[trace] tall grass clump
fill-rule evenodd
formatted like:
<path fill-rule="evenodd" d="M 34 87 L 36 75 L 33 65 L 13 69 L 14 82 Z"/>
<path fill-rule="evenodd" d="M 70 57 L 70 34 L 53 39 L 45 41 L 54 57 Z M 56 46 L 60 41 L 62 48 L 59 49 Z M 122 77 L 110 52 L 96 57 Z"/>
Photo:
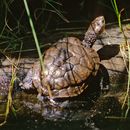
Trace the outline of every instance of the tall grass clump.
<path fill-rule="evenodd" d="M 130 94 L 129 96 L 130 90 L 130 49 L 127 38 L 124 32 L 123 26 L 121 20 L 121 14 L 123 10 L 122 10 L 119 12 L 116 0 L 111 0 L 112 5 L 114 10 L 117 17 L 119 27 L 121 32 L 122 32 L 125 42 L 125 45 L 124 43 L 123 47 L 120 48 L 121 50 L 122 53 L 123 51 L 122 55 L 124 59 L 124 63 L 125 63 L 128 74 L 127 88 L 124 98 L 122 106 L 123 111 L 125 108 L 125 112 L 124 116 L 127 117 L 130 107 Z M 128 56 L 128 65 L 127 67 L 127 63 L 124 57 L 127 57 Z M 128 55 L 126 53 L 126 48 L 128 51 Z M 127 105 L 127 109 L 126 107 Z M 123 55 L 124 54 L 126 55 Z"/>
<path fill-rule="evenodd" d="M 41 16 L 40 17 L 44 16 L 45 11 L 46 12 L 46 16 L 44 17 L 44 21 L 40 20 L 43 21 L 39 23 L 41 28 L 42 27 L 41 24 L 42 22 L 44 27 L 39 29 L 46 31 L 45 29 L 47 29 L 49 23 L 52 22 L 52 17 L 48 19 L 45 18 L 50 14 L 48 13 L 54 13 L 50 16 L 53 16 L 53 18 L 57 15 L 55 22 L 59 18 L 65 21 L 65 22 L 69 22 L 68 21 L 62 14 L 62 12 L 59 7 L 62 6 L 57 0 L 41 0 L 42 4 L 40 7 L 40 13 L 36 11 L 39 11 L 39 8 L 34 9 L 36 10 L 31 10 L 31 13 L 35 13 L 31 15 L 30 12 L 28 4 L 26 0 L 21 1 L 11 0 L 0 0 L 0 21 L 1 19 L 0 28 L 0 53 L 2 53 L 7 59 L 11 61 L 11 60 L 7 55 L 7 53 L 12 54 L 12 52 L 17 51 L 19 55 L 18 62 L 17 60 L 17 65 L 13 63 L 12 64 L 12 77 L 10 81 L 9 88 L 9 92 L 8 92 L 6 108 L 4 113 L 0 114 L 0 116 L 4 117 L 4 120 L 1 124 L 0 122 L 0 126 L 4 125 L 6 123 L 10 110 L 11 109 L 15 116 L 16 114 L 14 107 L 13 109 L 12 100 L 12 94 L 14 83 L 17 77 L 16 74 L 17 66 L 19 63 L 20 57 L 23 50 L 24 39 L 30 36 L 30 28 L 31 26 L 31 31 L 33 35 L 33 37 L 35 41 L 36 48 L 38 53 L 41 65 L 42 73 L 44 70 L 43 62 L 42 58 L 43 58 L 40 48 L 40 45 L 37 36 L 34 26 L 34 21 L 36 26 L 36 22 L 39 17 L 39 13 Z M 28 16 L 30 26 L 29 28 L 27 22 L 22 21 L 22 18 L 26 18 L 24 17 Z M 50 97 L 51 97 L 51 91 L 48 85 L 48 89 Z M 22 8 L 21 12 L 18 12 L 19 11 L 19 7 Z M 24 7 L 20 6 L 22 5 L 23 3 Z M 22 4 L 19 4 L 20 1 Z M 34 16 L 33 18 L 30 16 Z M 17 8 L 14 7 L 16 6 Z M 26 14 L 27 12 L 27 16 Z"/>
<path fill-rule="evenodd" d="M 25 10 L 23 1 L 17 0 L 0 0 L 0 43 L 0 49 L 3 51 L 1 52 L 10 53 L 17 51 L 17 53 L 20 46 L 23 41 L 23 40 L 28 41 L 25 39 L 31 39 L 30 31 L 30 27 L 28 23 L 27 21 L 26 23 L 26 10 Z M 53 28 L 54 22 L 56 25 L 57 21 L 63 21 L 68 22 L 68 20 L 64 17 L 62 9 L 62 4 L 57 0 L 42 0 L 40 1 L 28 1 L 28 3 L 30 6 L 30 10 L 34 25 L 36 28 L 36 32 L 41 32 L 46 34 L 46 32 L 49 29 Z M 40 4 L 41 5 L 34 5 L 36 2 Z M 28 52 L 28 48 L 23 48 L 27 50 Z"/>
<path fill-rule="evenodd" d="M 0 22 L 1 20 L 0 25 L 0 49 L 2 52 L 6 52 L 6 50 L 15 50 L 18 46 L 19 43 L 21 43 L 19 38 L 18 37 L 18 31 L 20 28 L 19 29 L 20 25 L 19 23 L 19 27 L 17 26 L 14 27 L 16 28 L 12 28 L 9 24 L 8 22 L 9 22 L 8 18 L 9 14 L 12 18 L 12 19 L 16 19 L 15 20 L 14 24 L 16 21 L 18 24 L 18 21 L 13 14 L 10 8 L 10 7 L 13 3 L 15 1 L 9 0 L 1 0 L 0 3 Z M 4 44 L 4 49 L 2 49 L 1 45 L 2 47 Z"/>
<path fill-rule="evenodd" d="M 15 109 L 12 104 L 12 95 L 14 83 L 16 79 L 16 70 L 15 66 L 12 65 L 12 77 L 10 81 L 9 88 L 9 90 L 7 100 L 6 108 L 5 113 L 0 116 L 3 116 L 4 118 L 4 120 L 1 124 L 0 122 L 0 126 L 4 125 L 6 123 L 10 110 L 10 108 L 16 117 L 16 113 Z"/>

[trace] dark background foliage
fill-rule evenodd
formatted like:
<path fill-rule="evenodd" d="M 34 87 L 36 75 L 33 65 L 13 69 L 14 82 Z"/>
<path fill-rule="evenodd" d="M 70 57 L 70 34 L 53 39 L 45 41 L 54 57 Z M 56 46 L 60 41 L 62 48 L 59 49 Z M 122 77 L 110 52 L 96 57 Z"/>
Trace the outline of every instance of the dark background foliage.
<path fill-rule="evenodd" d="M 65 19 L 66 17 L 70 22 L 72 26 L 85 26 L 80 24 L 82 22 L 89 20 L 89 21 L 95 17 L 100 15 L 104 15 L 106 19 L 107 22 L 112 22 L 116 21 L 116 16 L 112 7 L 111 0 L 28 0 L 28 2 L 31 13 L 35 27 L 37 31 L 46 31 L 49 29 L 54 29 L 58 27 L 64 27 L 67 23 Z M 0 17 L 1 24 L 0 25 L 1 30 L 2 30 L 5 23 L 13 30 L 17 27 L 19 28 L 22 33 L 22 31 L 26 32 L 30 28 L 25 10 L 24 5 L 22 0 L 12 0 L 14 1 L 8 0 L 1 0 L 0 3 L 1 8 L 0 9 L 1 10 Z M 129 18 L 130 16 L 130 0 L 117 0 L 117 3 L 119 10 L 125 9 L 122 13 L 122 19 Z M 65 18 L 64 18 L 59 15 L 63 15 Z"/>

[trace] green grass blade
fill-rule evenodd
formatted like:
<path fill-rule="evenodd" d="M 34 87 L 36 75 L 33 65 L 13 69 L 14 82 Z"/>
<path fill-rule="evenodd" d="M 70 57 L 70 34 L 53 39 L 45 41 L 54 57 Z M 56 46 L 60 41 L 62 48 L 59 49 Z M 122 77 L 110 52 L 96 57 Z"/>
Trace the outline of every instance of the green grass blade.
<path fill-rule="evenodd" d="M 29 9 L 28 5 L 26 0 L 24 0 L 24 3 L 25 7 L 29 20 L 29 21 L 33 35 L 35 42 L 38 53 L 40 61 L 42 72 L 44 69 L 43 65 L 42 54 L 40 49 L 40 45 L 38 41 L 38 40 L 35 29 L 33 23 L 33 21 L 32 21 Z"/>

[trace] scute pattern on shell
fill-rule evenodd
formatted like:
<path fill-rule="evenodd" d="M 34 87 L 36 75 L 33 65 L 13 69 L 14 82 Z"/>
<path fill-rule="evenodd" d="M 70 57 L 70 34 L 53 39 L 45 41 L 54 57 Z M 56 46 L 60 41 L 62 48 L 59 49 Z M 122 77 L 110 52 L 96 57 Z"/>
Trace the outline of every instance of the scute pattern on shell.
<path fill-rule="evenodd" d="M 59 40 L 57 44 L 53 47 L 49 48 L 45 53 L 44 62 L 44 71 L 42 83 L 41 88 L 44 88 L 43 94 L 47 95 L 47 84 L 51 89 L 53 97 L 58 97 L 56 98 L 65 97 L 70 97 L 75 96 L 81 93 L 87 86 L 86 84 L 79 85 L 88 78 L 91 75 L 92 71 L 95 75 L 99 67 L 99 64 L 100 60 L 98 54 L 91 48 L 85 48 L 85 47 L 81 45 L 81 41 L 78 39 L 74 37 L 69 37 L 67 38 L 62 39 L 64 40 Z M 39 67 L 34 67 L 34 74 L 38 72 L 36 68 L 40 68 L 40 64 L 39 63 Z M 39 83 L 35 83 L 36 85 Z M 40 74 L 40 69 L 39 72 Z M 45 90 L 46 88 L 46 92 Z"/>

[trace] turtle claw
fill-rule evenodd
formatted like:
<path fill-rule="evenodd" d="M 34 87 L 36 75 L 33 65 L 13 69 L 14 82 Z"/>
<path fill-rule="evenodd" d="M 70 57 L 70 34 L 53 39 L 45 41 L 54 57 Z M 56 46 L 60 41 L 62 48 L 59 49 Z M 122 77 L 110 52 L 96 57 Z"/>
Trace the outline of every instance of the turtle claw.
<path fill-rule="evenodd" d="M 37 96 L 37 99 L 40 101 L 44 101 L 48 99 L 46 96 L 42 96 L 42 94 L 40 92 Z"/>
<path fill-rule="evenodd" d="M 49 98 L 50 104 L 51 105 L 54 107 L 58 108 L 62 108 L 60 109 L 67 107 L 69 103 L 69 100 L 61 101 L 63 102 L 58 102 L 51 98 Z"/>
<path fill-rule="evenodd" d="M 59 105 L 53 98 L 49 98 L 50 104 L 53 106 L 58 106 Z"/>
<path fill-rule="evenodd" d="M 38 100 L 42 102 L 44 101 L 48 102 L 51 106 L 56 107 L 60 105 L 52 98 L 49 98 L 45 96 L 41 96 L 43 95 L 40 93 L 37 95 Z"/>

